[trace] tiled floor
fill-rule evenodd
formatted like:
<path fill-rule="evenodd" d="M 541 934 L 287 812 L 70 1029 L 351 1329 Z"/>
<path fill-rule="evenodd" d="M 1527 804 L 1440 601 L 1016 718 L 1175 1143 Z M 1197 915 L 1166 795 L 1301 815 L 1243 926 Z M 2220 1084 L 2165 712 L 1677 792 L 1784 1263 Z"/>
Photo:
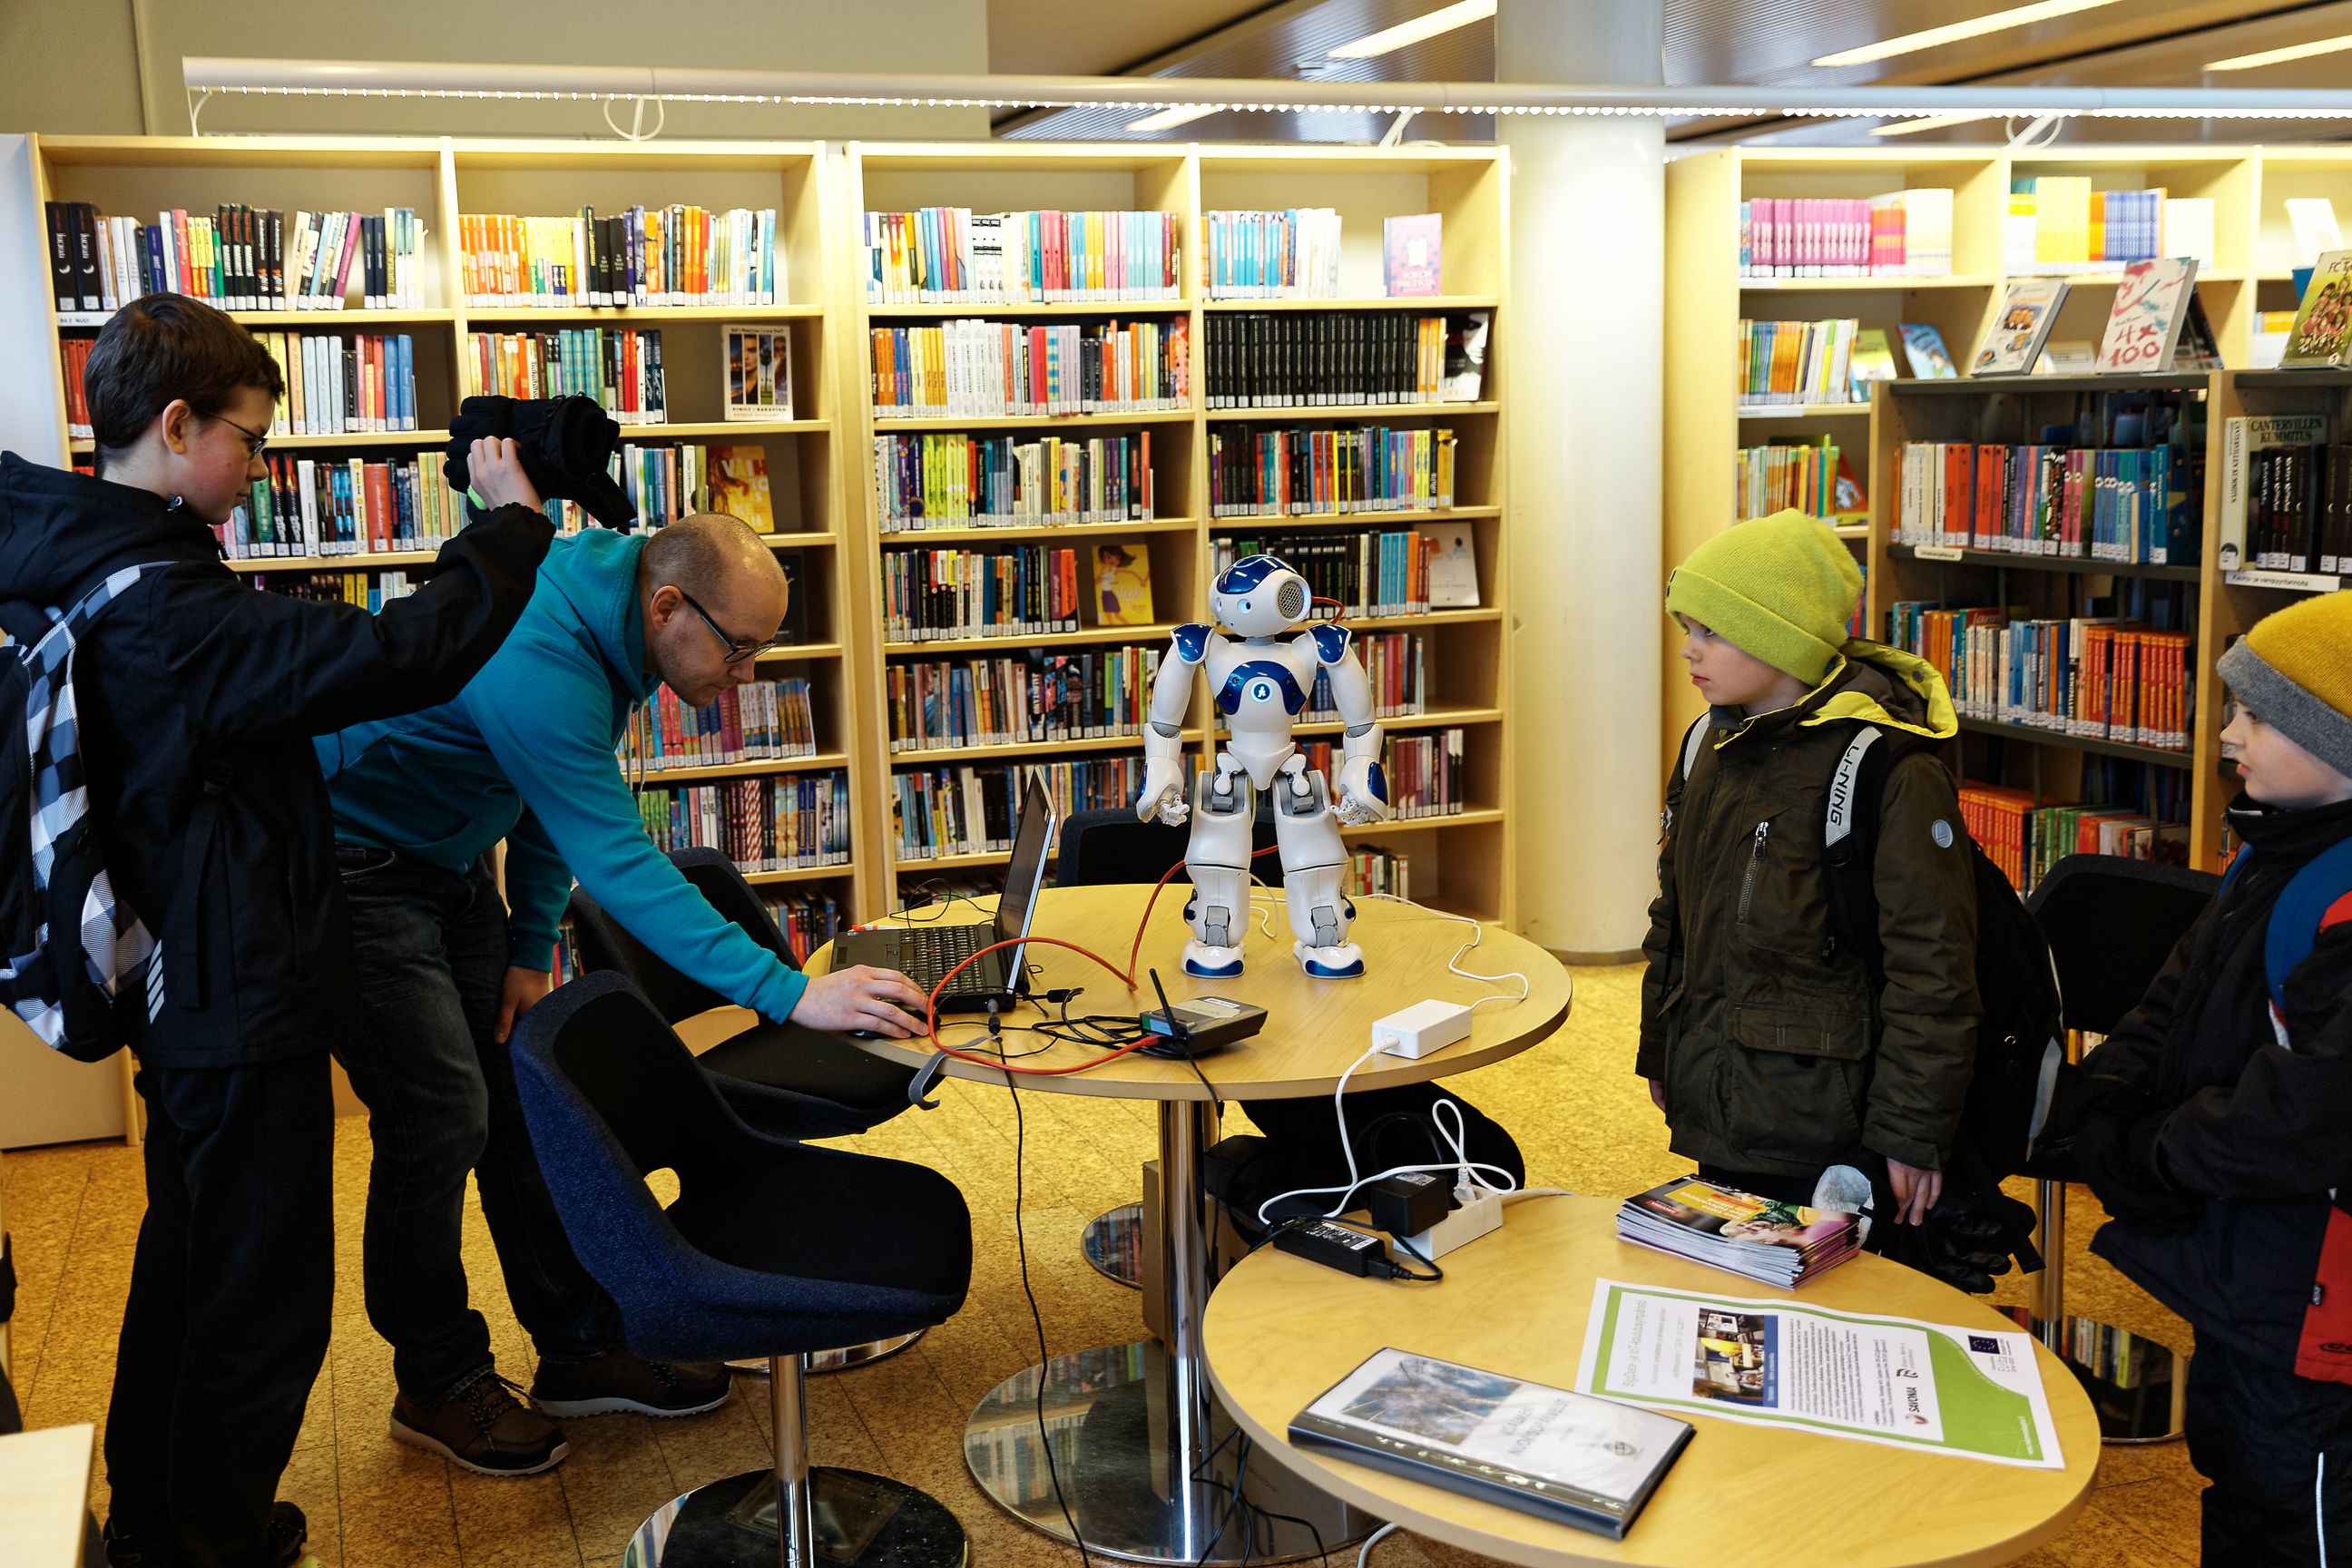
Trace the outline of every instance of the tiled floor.
<path fill-rule="evenodd" d="M 719 1413 L 677 1423 L 617 1415 L 570 1423 L 571 1458 L 548 1476 L 515 1480 L 480 1479 L 386 1439 L 391 1358 L 362 1315 L 357 1251 L 369 1144 L 363 1119 L 338 1123 L 338 1279 L 334 1340 L 282 1492 L 305 1508 L 324 1568 L 511 1568 L 611 1563 L 642 1517 L 680 1490 L 769 1462 L 765 1384 L 752 1384 Z M 974 1215 L 977 1269 L 969 1307 L 898 1358 L 810 1382 L 814 1459 L 887 1472 L 933 1493 L 965 1524 L 975 1564 L 1065 1568 L 1076 1554 L 1006 1520 L 973 1488 L 961 1464 L 958 1435 L 967 1411 L 989 1387 L 1038 1357 L 1013 1240 L 1013 1113 L 1003 1091 L 949 1083 L 940 1111 L 906 1113 L 855 1142 L 859 1149 L 932 1164 L 960 1184 Z M 16 1325 L 16 1373 L 30 1425 L 104 1422 L 117 1329 L 142 1199 L 138 1156 L 117 1144 L 10 1152 L 0 1168 L 22 1287 Z M 1561 1037 L 1514 1060 L 1453 1079 L 1461 1092 L 1515 1131 L 1536 1183 L 1622 1194 L 1679 1173 L 1631 1062 L 1638 970 L 1578 970 L 1575 1012 Z M 1083 1221 L 1133 1194 L 1156 1134 L 1149 1103 L 1034 1093 L 1023 1096 L 1027 1131 L 1023 1228 L 1050 1349 L 1057 1352 L 1139 1337 L 1137 1295 L 1095 1275 L 1077 1248 Z M 2105 1450 L 2093 1504 L 2065 1536 L 2024 1561 L 2037 1568 L 2174 1567 L 2197 1561 L 2197 1480 L 2179 1446 Z M 2099 1213 L 2085 1193 L 2074 1202 L 2073 1306 L 2182 1345 L 2187 1330 L 2079 1251 Z M 478 1303 L 492 1321 L 503 1372 L 527 1383 L 530 1353 L 506 1305 L 478 1210 L 468 1215 L 469 1265 Z M 1376 1568 L 1475 1568 L 1468 1554 L 1399 1534 L 1376 1550 Z M 2008 1281 L 1997 1300 L 2024 1300 Z"/>

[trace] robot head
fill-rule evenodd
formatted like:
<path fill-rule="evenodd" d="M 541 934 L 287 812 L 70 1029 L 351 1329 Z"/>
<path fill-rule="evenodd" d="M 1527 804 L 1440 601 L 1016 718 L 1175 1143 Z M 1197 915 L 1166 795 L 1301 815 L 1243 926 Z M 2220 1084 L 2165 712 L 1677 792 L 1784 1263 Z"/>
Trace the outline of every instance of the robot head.
<path fill-rule="evenodd" d="M 1258 553 L 1238 562 L 1216 578 L 1212 587 L 1211 608 L 1215 620 L 1244 637 L 1272 636 L 1292 628 L 1307 619 L 1312 596 L 1305 578 L 1276 557 Z"/>

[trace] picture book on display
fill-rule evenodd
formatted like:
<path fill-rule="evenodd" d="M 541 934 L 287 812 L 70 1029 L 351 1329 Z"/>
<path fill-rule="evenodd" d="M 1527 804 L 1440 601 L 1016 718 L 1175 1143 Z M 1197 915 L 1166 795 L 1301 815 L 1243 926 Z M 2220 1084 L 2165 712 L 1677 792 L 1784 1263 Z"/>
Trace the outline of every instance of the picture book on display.
<path fill-rule="evenodd" d="M 2335 250 L 2319 255 L 2305 289 L 2281 362 L 2284 369 L 2339 367 L 2352 359 L 2352 250 Z"/>
<path fill-rule="evenodd" d="M 1851 401 L 1868 402 L 1867 382 L 1879 380 L 1897 380 L 1900 374 L 1885 332 L 1882 329 L 1862 329 L 1855 333 L 1848 359 L 1848 374 L 1853 385 Z"/>
<path fill-rule="evenodd" d="M 1097 545 L 1093 552 L 1097 587 L 1096 623 L 1103 626 L 1150 625 L 1154 621 L 1150 558 L 1147 548 L 1139 542 Z"/>
<path fill-rule="evenodd" d="M 2095 365 L 2099 374 L 2150 374 L 2171 368 L 2194 289 L 2198 263 L 2192 257 L 2134 261 L 2123 268 Z"/>
<path fill-rule="evenodd" d="M 761 533 L 774 532 L 774 519 L 763 447 L 753 445 L 712 447 L 709 503 L 712 510 L 733 515 Z"/>
<path fill-rule="evenodd" d="M 2031 374 L 2070 288 L 2061 278 L 2034 277 L 2013 279 L 2008 283 L 1971 370 L 1972 376 Z"/>
<path fill-rule="evenodd" d="M 1481 603 L 1476 566 L 1469 527 L 1458 525 L 1447 528 L 1421 530 L 1422 537 L 1434 545 L 1428 563 L 1429 603 L 1432 608 L 1475 608 Z"/>
<path fill-rule="evenodd" d="M 1442 214 L 1429 214 L 1383 218 L 1383 291 L 1390 298 L 1433 297 L 1442 294 L 1443 247 L 1442 243 Z"/>
<path fill-rule="evenodd" d="M 1560 1389 L 1392 1348 L 1380 1350 L 1292 1419 L 1287 1433 L 1292 1444 L 1622 1541 L 1663 1478 L 1696 1432 L 1688 1422 L 1612 1399 Z"/>
<path fill-rule="evenodd" d="M 790 332 L 772 327 L 729 325 L 722 328 L 723 410 L 726 420 L 789 420 L 793 418 Z"/>
<path fill-rule="evenodd" d="M 1920 379 L 1955 379 L 1958 374 L 1938 329 L 1932 324 L 1904 323 L 1898 328 L 1914 376 Z"/>
<path fill-rule="evenodd" d="M 1769 1283 L 1792 1289 L 1852 1257 L 1858 1244 L 1855 1215 L 1776 1202 L 1692 1177 L 1667 1184 L 1625 1200 L 1618 1213 L 1619 1238 Z"/>

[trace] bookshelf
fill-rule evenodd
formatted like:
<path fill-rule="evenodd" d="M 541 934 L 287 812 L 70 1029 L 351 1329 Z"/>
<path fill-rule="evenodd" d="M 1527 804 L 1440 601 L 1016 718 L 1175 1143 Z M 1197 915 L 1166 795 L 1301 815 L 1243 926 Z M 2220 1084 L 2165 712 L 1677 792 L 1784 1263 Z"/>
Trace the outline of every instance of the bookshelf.
<path fill-rule="evenodd" d="M 1425 712 L 1381 721 L 1392 737 L 1463 731 L 1463 811 L 1345 831 L 1345 837 L 1408 854 L 1416 899 L 1492 921 L 1512 919 L 1507 546 L 1501 315 L 1506 297 L 1506 158 L 1497 149 L 1221 148 L 980 143 L 655 142 L 429 139 L 36 137 L 32 145 L 38 195 L 124 216 L 241 203 L 286 210 L 414 208 L 424 229 L 418 309 L 236 312 L 257 331 L 405 331 L 415 340 L 417 431 L 272 439 L 272 452 L 378 461 L 435 450 L 465 393 L 471 334 L 614 327 L 662 330 L 667 422 L 627 427 L 625 441 L 759 445 L 765 454 L 780 550 L 798 554 L 810 639 L 761 663 L 761 678 L 811 680 L 817 756 L 653 773 L 654 787 L 840 770 L 852 798 L 849 865 L 754 874 L 754 882 L 819 885 L 858 921 L 891 910 L 928 878 L 1001 867 L 1003 853 L 899 858 L 893 775 L 902 770 L 1083 762 L 1141 754 L 1137 736 L 891 752 L 887 681 L 893 664 L 1135 646 L 1164 650 L 1173 624 L 1203 616 L 1217 540 L 1240 535 L 1286 540 L 1458 523 L 1470 532 L 1482 596 L 1478 608 L 1349 620 L 1360 631 L 1419 633 L 1427 655 Z M 481 214 L 556 215 L 672 204 L 775 210 L 782 291 L 772 306 L 525 306 L 480 304 L 465 291 L 459 217 Z M 935 205 L 996 210 L 1156 211 L 1172 215 L 1180 250 L 1178 298 L 1158 301 L 1004 304 L 869 303 L 859 273 L 861 214 Z M 1191 395 L 1181 407 L 1121 415 L 877 417 L 868 384 L 870 331 L 971 319 L 1086 326 L 1113 319 L 1186 328 Z M 1203 395 L 1202 325 L 1213 312 L 1492 312 L 1481 402 L 1209 411 Z M 1149 521 L 884 531 L 873 479 L 876 437 L 929 434 L 1085 439 L 1150 433 L 1157 510 Z M 902 549 L 1131 546 L 1150 562 L 1153 622 L 1004 637 L 896 642 L 883 633 L 884 552 Z M 1447 510 L 1212 519 L 1207 503 L 1213 429 L 1277 422 L 1319 428 L 1367 425 L 1454 433 L 1456 504 Z M 1195 245 L 1204 210 L 1335 206 L 1344 218 L 1339 299 L 1206 300 Z M 793 419 L 723 420 L 719 327 L 772 321 L 791 339 Z M 1381 218 L 1428 212 L 1444 215 L 1445 296 L 1397 300 L 1381 297 Z M 235 561 L 245 573 L 370 573 L 426 564 L 430 552 Z M 1208 693 L 1197 683 L 1184 742 L 1196 765 L 1209 756 Z M 58 315 L 45 299 L 57 336 L 94 335 L 104 318 Z M 67 440 L 60 362 L 52 362 L 61 448 L 80 457 L 90 443 Z M 1307 724 L 1302 740 L 1331 741 L 1337 725 Z"/>
<path fill-rule="evenodd" d="M 2214 268 L 2200 268 L 2197 284 L 2227 365 L 2247 363 L 2257 311 L 2292 309 L 2292 240 L 2283 200 L 2322 195 L 2352 212 L 2352 153 L 2330 147 L 2143 147 L 2095 152 L 1948 148 L 1728 149 L 1675 161 L 1667 167 L 1666 555 L 1669 564 L 1734 521 L 1730 451 L 1770 434 L 1831 435 L 1866 469 L 1871 526 L 1843 531 L 1866 569 L 1869 636 L 1884 640 L 1893 603 L 1940 599 L 1951 605 L 2018 605 L 2044 616 L 2131 584 L 2185 595 L 2195 701 L 2189 751 L 2178 752 L 1966 718 L 1955 758 L 1965 779 L 2018 786 L 2055 803 L 2075 799 L 2088 758 L 2175 770 L 2187 789 L 2189 865 L 2218 870 L 2225 849 L 2221 814 L 2238 786 L 2221 773 L 2215 663 L 2227 640 L 2291 599 L 2294 590 L 2225 581 L 2215 554 L 2223 420 L 2242 414 L 2328 413 L 2334 439 L 2352 415 L 2352 374 L 2230 370 L 2170 376 L 2051 376 L 1917 381 L 1877 383 L 1867 406 L 1811 406 L 1757 418 L 1737 397 L 1737 321 L 1747 316 L 1854 317 L 1890 334 L 1904 321 L 1935 323 L 1957 361 L 1972 356 L 2005 281 L 2000 225 L 2012 180 L 2046 175 L 2088 176 L 2096 191 L 2164 186 L 2169 195 L 2214 201 Z M 2204 552 L 2199 562 L 2151 565 L 1967 550 L 1923 552 L 1894 541 L 1899 455 L 1906 441 L 2032 441 L 2035 426 L 2070 423 L 2078 393 L 2156 390 L 2200 405 L 2205 427 Z M 1910 187 L 1954 189 L 1953 275 L 1930 278 L 1741 278 L 1738 204 L 1757 196 L 1866 196 Z M 2117 276 L 2076 272 L 2052 338 L 2099 340 Z M 1673 657 L 1679 639 L 1667 636 L 1669 698 L 1660 736 L 1661 777 L 1699 706 Z"/>

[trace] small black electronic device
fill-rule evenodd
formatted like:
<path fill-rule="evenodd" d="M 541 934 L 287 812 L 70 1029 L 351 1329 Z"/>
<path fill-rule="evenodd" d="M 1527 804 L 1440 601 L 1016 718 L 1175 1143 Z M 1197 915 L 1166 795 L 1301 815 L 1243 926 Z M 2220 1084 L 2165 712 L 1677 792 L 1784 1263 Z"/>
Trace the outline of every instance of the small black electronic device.
<path fill-rule="evenodd" d="M 1155 970 L 1150 974 L 1161 1003 L 1160 1008 L 1138 1015 L 1139 1025 L 1161 1039 L 1139 1048 L 1139 1054 L 1178 1059 L 1202 1057 L 1261 1031 L 1267 1015 L 1263 1008 L 1221 997 L 1196 997 L 1180 1005 L 1170 1005 Z"/>
<path fill-rule="evenodd" d="M 1360 1192 L 1374 1228 L 1397 1236 L 1417 1237 L 1434 1227 L 1457 1205 L 1446 1183 L 1439 1176 L 1424 1172 L 1402 1172 L 1365 1185 Z"/>
<path fill-rule="evenodd" d="M 1273 1240 L 1277 1250 L 1290 1253 L 1355 1277 L 1391 1277 L 1395 1270 L 1381 1237 L 1321 1218 L 1308 1222 L 1286 1226 L 1274 1232 Z"/>

